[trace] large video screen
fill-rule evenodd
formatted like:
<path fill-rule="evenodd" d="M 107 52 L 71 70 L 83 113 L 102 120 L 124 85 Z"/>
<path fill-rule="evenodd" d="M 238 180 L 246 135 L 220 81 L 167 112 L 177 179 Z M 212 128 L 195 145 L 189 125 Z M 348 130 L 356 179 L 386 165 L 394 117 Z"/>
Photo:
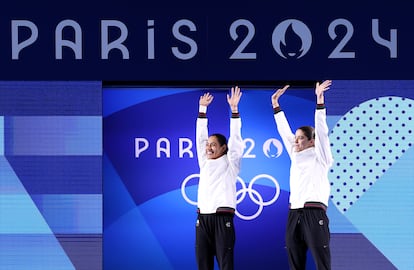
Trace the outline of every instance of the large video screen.
<path fill-rule="evenodd" d="M 215 97 L 207 112 L 210 132 L 228 135 L 230 113 L 226 98 L 231 86 L 161 87 L 107 85 L 103 89 L 103 144 L 104 216 L 103 220 L 104 238 L 104 269 L 117 269 L 196 269 L 195 254 L 195 231 L 198 177 L 199 171 L 195 146 L 195 129 L 199 97 L 208 91 Z M 330 220 L 332 269 L 354 270 L 361 269 L 412 269 L 414 262 L 414 245 L 413 224 L 414 190 L 413 149 L 414 81 L 343 80 L 335 82 L 325 96 L 330 141 L 335 162 L 329 173 L 331 196 L 327 213 Z M 270 97 L 280 85 L 265 87 L 244 87 L 240 84 L 243 94 L 239 107 L 242 121 L 242 136 L 246 144 L 237 186 L 235 269 L 288 269 L 284 238 L 288 207 L 290 161 L 276 129 Z M 315 97 L 313 86 L 297 86 L 293 84 L 279 101 L 293 129 L 314 123 Z M 307 269 L 315 269 L 310 254 Z"/>
<path fill-rule="evenodd" d="M 16 270 L 28 269 L 33 270 L 70 270 L 97 270 L 102 269 L 102 88 L 100 82 L 18 82 L 0 82 L 0 269 Z"/>

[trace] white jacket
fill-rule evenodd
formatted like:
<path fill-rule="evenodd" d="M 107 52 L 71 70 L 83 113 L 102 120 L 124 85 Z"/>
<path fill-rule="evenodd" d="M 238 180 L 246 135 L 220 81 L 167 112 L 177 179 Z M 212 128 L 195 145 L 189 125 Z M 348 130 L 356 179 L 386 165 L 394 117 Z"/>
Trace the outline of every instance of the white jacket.
<path fill-rule="evenodd" d="M 273 115 L 276 122 L 278 131 L 282 139 L 291 160 L 290 177 L 290 194 L 289 201 L 291 209 L 303 208 L 306 202 L 319 202 L 328 206 L 330 191 L 330 183 L 328 177 L 329 170 L 333 163 L 333 159 L 328 135 L 329 131 L 326 122 L 326 108 L 315 110 L 315 146 L 298 152 L 294 152 L 294 146 L 295 136 L 290 127 L 283 111 L 278 112 Z"/>
<path fill-rule="evenodd" d="M 216 159 L 207 159 L 206 150 L 206 144 L 208 140 L 208 118 L 197 118 L 196 127 L 196 139 L 198 162 L 200 169 L 200 176 L 198 190 L 198 207 L 201 214 L 206 214 L 215 213 L 218 207 L 228 207 L 236 209 L 236 183 L 238 175 L 240 171 L 241 160 L 244 149 L 244 143 L 241 136 L 241 118 L 230 118 L 230 134 L 228 142 L 228 153 Z"/>

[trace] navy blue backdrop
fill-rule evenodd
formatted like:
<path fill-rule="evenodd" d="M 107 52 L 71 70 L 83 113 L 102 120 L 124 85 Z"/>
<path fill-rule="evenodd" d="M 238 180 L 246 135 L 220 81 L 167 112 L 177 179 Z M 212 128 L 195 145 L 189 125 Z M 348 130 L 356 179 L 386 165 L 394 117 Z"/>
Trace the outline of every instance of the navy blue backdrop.
<path fill-rule="evenodd" d="M 200 3 L 188 1 L 126 1 L 77 1 L 11 1 L 3 3 L 0 10 L 0 70 L 0 79 L 29 80 L 87 80 L 157 82 L 226 81 L 236 82 L 253 81 L 336 79 L 411 79 L 412 75 L 409 68 L 414 55 L 414 41 L 412 37 L 411 9 L 407 1 L 346 1 L 335 3 L 331 1 L 211 1 Z"/>

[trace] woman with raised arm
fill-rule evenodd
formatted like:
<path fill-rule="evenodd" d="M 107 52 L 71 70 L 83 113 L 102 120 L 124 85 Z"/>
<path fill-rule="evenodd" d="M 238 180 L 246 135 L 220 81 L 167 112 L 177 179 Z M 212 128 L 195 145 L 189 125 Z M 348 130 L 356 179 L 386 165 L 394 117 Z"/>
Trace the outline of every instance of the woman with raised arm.
<path fill-rule="evenodd" d="M 231 110 L 230 127 L 230 134 L 228 142 L 225 136 L 221 134 L 216 134 L 208 135 L 208 129 L 207 108 L 213 100 L 213 96 L 209 93 L 205 93 L 199 100 L 199 112 L 196 124 L 196 139 L 198 162 L 200 169 L 200 176 L 198 190 L 198 215 L 196 225 L 196 255 L 197 265 L 199 270 L 214 270 L 214 257 L 216 257 L 220 270 L 234 270 L 234 256 L 235 234 L 233 220 L 236 207 L 236 182 L 240 170 L 241 160 L 244 149 L 244 144 L 241 135 L 241 121 L 238 109 L 238 105 L 242 94 L 238 86 L 231 88 L 231 96 L 227 94 L 227 100 Z"/>
<path fill-rule="evenodd" d="M 329 220 L 326 214 L 330 193 L 330 183 L 328 179 L 328 173 L 333 161 L 328 134 L 329 130 L 326 121 L 326 112 L 324 96 L 324 92 L 330 88 L 332 81 L 328 80 L 321 83 L 316 83 L 315 93 L 316 97 L 315 127 L 309 126 L 300 127 L 293 133 L 278 100 L 288 88 L 289 84 L 278 90 L 271 97 L 274 113 L 274 118 L 280 135 L 291 160 L 290 177 L 289 181 L 290 185 L 289 209 L 285 238 L 290 270 L 304 270 L 306 266 L 306 258 L 307 250 L 310 250 L 318 270 L 331 270 L 331 265 Z"/>

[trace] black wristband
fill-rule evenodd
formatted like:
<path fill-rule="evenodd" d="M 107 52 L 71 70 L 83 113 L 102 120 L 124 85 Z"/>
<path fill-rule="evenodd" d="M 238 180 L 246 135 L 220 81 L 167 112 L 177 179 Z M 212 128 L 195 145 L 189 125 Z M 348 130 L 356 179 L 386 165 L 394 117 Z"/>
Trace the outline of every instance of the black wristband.
<path fill-rule="evenodd" d="M 325 104 L 323 103 L 319 104 L 317 104 L 316 109 L 325 109 Z"/>
<path fill-rule="evenodd" d="M 274 107 L 273 110 L 274 114 L 276 114 L 280 112 L 281 111 L 282 111 L 280 107 L 281 106 L 276 106 L 278 107 Z"/>

